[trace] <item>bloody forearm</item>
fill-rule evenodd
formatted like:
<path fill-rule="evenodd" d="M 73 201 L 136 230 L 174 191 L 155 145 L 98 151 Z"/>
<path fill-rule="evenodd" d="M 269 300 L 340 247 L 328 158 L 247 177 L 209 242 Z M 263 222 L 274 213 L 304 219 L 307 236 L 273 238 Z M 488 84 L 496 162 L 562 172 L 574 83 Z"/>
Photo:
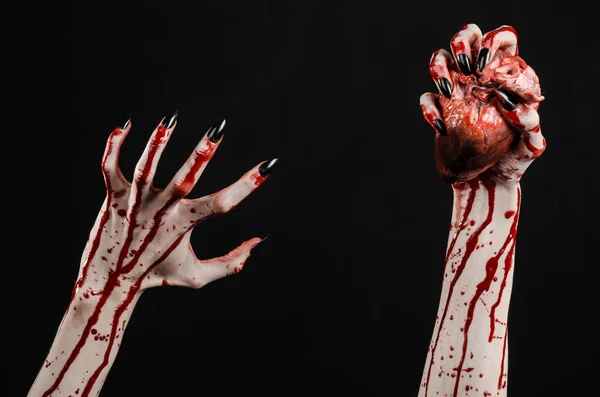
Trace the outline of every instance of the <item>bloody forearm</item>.
<path fill-rule="evenodd" d="M 101 290 L 83 287 L 76 292 L 60 325 L 49 353 L 27 397 L 72 396 L 95 396 L 101 388 L 119 349 L 124 331 L 140 293 L 135 284 L 131 285 L 109 278 Z"/>
<path fill-rule="evenodd" d="M 444 270 L 442 292 L 434 330 L 428 353 L 419 394 L 420 397 L 451 395 L 456 397 L 465 395 L 506 396 L 507 368 L 507 319 L 512 283 L 514 257 L 520 201 L 520 188 L 518 183 L 501 183 L 477 178 L 473 181 L 454 184 L 454 208 Z"/>

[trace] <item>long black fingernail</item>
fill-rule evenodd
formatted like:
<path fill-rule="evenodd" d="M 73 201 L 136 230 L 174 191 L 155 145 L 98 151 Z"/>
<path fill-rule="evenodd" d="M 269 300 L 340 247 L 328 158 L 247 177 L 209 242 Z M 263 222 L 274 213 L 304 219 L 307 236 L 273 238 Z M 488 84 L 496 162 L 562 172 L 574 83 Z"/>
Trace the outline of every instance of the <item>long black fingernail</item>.
<path fill-rule="evenodd" d="M 219 142 L 221 138 L 223 135 L 223 131 L 226 121 L 227 120 L 223 119 L 212 126 L 209 130 L 207 134 L 207 138 L 212 142 L 215 143 Z"/>
<path fill-rule="evenodd" d="M 497 96 L 501 104 L 506 110 L 511 111 L 515 109 L 517 107 L 518 103 L 518 99 L 504 91 L 499 89 L 496 89 Z"/>
<path fill-rule="evenodd" d="M 444 77 L 439 79 L 438 83 L 440 90 L 444 96 L 445 96 L 449 99 L 451 98 L 451 94 L 452 90 L 449 80 Z"/>
<path fill-rule="evenodd" d="M 270 174 L 275 165 L 277 164 L 278 160 L 277 158 L 276 158 L 262 164 L 259 168 L 259 172 L 262 177 L 264 177 Z"/>
<path fill-rule="evenodd" d="M 271 235 L 267 235 L 267 236 L 263 238 L 257 243 L 252 247 L 251 252 L 253 255 L 256 251 L 256 248 L 262 246 L 264 241 Z"/>
<path fill-rule="evenodd" d="M 447 136 L 447 132 L 445 124 L 442 120 L 438 119 L 437 119 L 435 120 L 434 121 L 434 125 L 436 129 L 441 135 L 446 136 Z"/>
<path fill-rule="evenodd" d="M 132 116 L 128 115 L 125 122 L 124 122 L 118 126 L 119 129 L 123 131 L 128 127 L 131 121 L 131 117 Z"/>
<path fill-rule="evenodd" d="M 465 54 L 459 54 L 457 58 L 458 64 L 461 70 L 465 75 L 469 75 L 473 74 L 472 66 L 469 57 Z"/>
<path fill-rule="evenodd" d="M 172 127 L 176 121 L 178 117 L 178 113 L 176 110 L 175 113 L 169 118 L 164 118 L 161 124 L 164 127 L 168 129 Z"/>
<path fill-rule="evenodd" d="M 489 51 L 487 48 L 482 48 L 479 53 L 478 58 L 478 68 L 480 72 L 484 69 L 488 61 Z"/>

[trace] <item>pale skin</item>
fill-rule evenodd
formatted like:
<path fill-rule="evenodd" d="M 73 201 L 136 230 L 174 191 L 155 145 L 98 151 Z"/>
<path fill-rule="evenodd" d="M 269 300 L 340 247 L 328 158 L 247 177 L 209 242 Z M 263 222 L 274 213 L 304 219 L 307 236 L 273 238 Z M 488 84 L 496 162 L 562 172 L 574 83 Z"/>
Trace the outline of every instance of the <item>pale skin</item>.
<path fill-rule="evenodd" d="M 544 151 L 546 144 L 541 132 L 537 102 L 528 102 L 525 98 L 533 98 L 534 93 L 518 80 L 501 88 L 512 95 L 508 103 L 498 96 L 498 109 L 520 135 L 518 143 L 493 166 L 472 180 L 453 184 L 454 204 L 439 308 L 418 394 L 419 397 L 506 396 L 508 373 L 508 312 L 513 278 L 516 236 L 521 199 L 520 179 L 527 168 Z M 498 72 L 499 62 L 479 62 L 475 69 L 475 58 L 481 49 L 489 50 L 485 60 L 493 60 L 495 52 L 501 50 L 513 55 L 517 54 L 517 35 L 511 27 L 503 26 L 484 35 L 476 25 L 468 24 L 456 34 L 451 41 L 452 55 L 443 49 L 434 53 L 430 67 L 432 76 L 439 87 L 438 77 L 449 76 L 449 71 L 459 72 L 471 66 L 479 75 L 481 65 L 486 71 Z M 444 119 L 439 103 L 440 94 L 427 93 L 422 95 L 421 102 L 424 117 L 436 132 L 435 140 L 445 138 L 436 124 Z"/>
<path fill-rule="evenodd" d="M 163 120 L 153 133 L 136 167 L 132 183 L 128 182 L 118 167 L 120 146 L 132 127 L 129 122 L 113 131 L 108 140 L 102 164 L 107 190 L 107 196 L 85 247 L 73 294 L 48 355 L 27 396 L 95 396 L 99 394 L 117 354 L 126 328 L 136 303 L 147 288 L 168 285 L 199 288 L 212 281 L 240 271 L 254 247 L 262 241 L 259 237 L 248 240 L 225 256 L 206 260 L 198 260 L 189 243 L 192 230 L 204 219 L 230 211 L 265 180 L 276 160 L 258 164 L 232 185 L 216 193 L 195 199 L 186 199 L 221 142 L 223 122 L 209 129 L 188 160 L 164 190 L 155 189 L 152 184 L 159 159 L 177 123 L 176 116 Z M 418 397 L 506 396 L 508 360 L 508 311 L 513 278 L 516 235 L 521 199 L 520 179 L 533 160 L 541 155 L 546 145 L 540 128 L 537 104 L 524 100 L 534 94 L 517 81 L 502 88 L 523 101 L 498 98 L 500 112 L 520 134 L 519 142 L 493 166 L 472 180 L 453 184 L 454 204 L 439 308 L 419 390 Z M 439 76 L 445 77 L 464 68 L 466 62 L 475 69 L 497 70 L 501 65 L 494 60 L 494 52 L 499 51 L 517 54 L 517 37 L 512 28 L 501 27 L 483 36 L 477 25 L 468 24 L 451 40 L 452 54 L 444 50 L 435 52 L 429 68 L 440 91 L 453 88 L 440 85 Z M 437 94 L 427 93 L 420 97 L 424 118 L 436 131 L 435 139 L 445 139 L 439 131 L 444 119 Z M 491 62 L 475 65 L 476 55 L 482 48 L 488 50 L 485 59 Z"/>
<path fill-rule="evenodd" d="M 108 139 L 102 165 L 107 191 L 107 196 L 94 225 L 83 253 L 78 276 L 71 299 L 48 355 L 29 392 L 28 397 L 49 396 L 95 396 L 99 394 L 120 347 L 124 332 L 137 301 L 148 288 L 168 285 L 197 288 L 241 270 L 252 251 L 263 239 L 255 237 L 245 242 L 225 256 L 206 260 L 198 260 L 190 244 L 190 236 L 193 229 L 205 219 L 230 211 L 266 180 L 277 159 L 258 164 L 233 184 L 216 193 L 193 199 L 186 198 L 198 180 L 222 140 L 224 121 L 210 128 L 189 158 L 165 189 L 153 188 L 153 180 L 160 156 L 177 124 L 177 115 L 163 120 L 153 133 L 136 167 L 132 183 L 126 180 L 119 168 L 118 162 L 120 147 L 132 127 L 129 121 L 113 131 Z"/>

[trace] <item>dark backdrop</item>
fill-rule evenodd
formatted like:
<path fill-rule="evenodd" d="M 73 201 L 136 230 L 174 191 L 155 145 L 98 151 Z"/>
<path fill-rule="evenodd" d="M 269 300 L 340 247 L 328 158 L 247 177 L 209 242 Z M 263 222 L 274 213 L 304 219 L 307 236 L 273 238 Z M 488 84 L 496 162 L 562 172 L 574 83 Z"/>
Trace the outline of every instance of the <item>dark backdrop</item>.
<path fill-rule="evenodd" d="M 419 95 L 436 88 L 427 73 L 430 54 L 439 47 L 449 48 L 449 39 L 464 23 L 475 22 L 486 32 L 506 23 L 515 27 L 520 37 L 520 53 L 538 73 L 546 99 L 539 109 L 549 149 L 525 174 L 511 313 L 509 395 L 514 396 L 583 396 L 594 366 L 586 361 L 598 355 L 597 328 L 591 324 L 598 311 L 591 268 L 599 263 L 592 249 L 592 228 L 596 228 L 598 182 L 592 173 L 596 160 L 598 57 L 592 12 L 572 1 L 555 8 L 548 5 L 535 9 L 519 3 L 477 2 L 470 4 L 388 1 L 223 1 L 119 3 L 26 4 L 4 15 L 7 100 L 4 117 L 6 244 L 5 284 L 17 288 L 6 298 L 15 314 L 5 315 L 5 327 L 14 334 L 3 340 L 18 350 L 8 363 L 16 363 L 16 395 L 25 395 L 45 357 L 68 302 L 86 239 L 105 195 L 99 166 L 107 134 L 130 113 L 134 126 L 124 145 L 121 166 L 129 178 L 149 135 L 161 118 L 179 109 L 179 124 L 160 164 L 156 185 L 164 187 L 207 128 L 220 118 L 227 118 L 225 140 L 191 196 L 212 192 L 231 183 L 257 162 L 278 156 L 282 160 L 268 182 L 231 213 L 203 223 L 192 236 L 199 257 L 222 255 L 248 237 L 271 235 L 249 260 L 243 272 L 196 290 L 168 287 L 147 291 L 138 305 L 102 396 L 232 396 L 252 394 L 267 396 L 327 396 L 353 393 L 371 396 L 416 396 L 437 310 L 452 201 L 450 187 L 439 179 L 433 161 L 433 133 L 420 114 Z"/>

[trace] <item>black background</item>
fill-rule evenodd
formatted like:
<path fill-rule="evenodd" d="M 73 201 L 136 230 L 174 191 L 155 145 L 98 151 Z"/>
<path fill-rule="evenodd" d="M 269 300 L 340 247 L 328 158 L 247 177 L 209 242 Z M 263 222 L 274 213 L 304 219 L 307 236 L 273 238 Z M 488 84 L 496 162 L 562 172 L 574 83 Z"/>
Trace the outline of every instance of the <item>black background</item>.
<path fill-rule="evenodd" d="M 16 395 L 25 395 L 43 362 L 70 297 L 83 247 L 105 194 L 99 165 L 107 135 L 131 113 L 133 126 L 122 150 L 121 167 L 129 178 L 148 137 L 161 118 L 179 109 L 179 124 L 161 161 L 155 185 L 163 188 L 211 124 L 226 117 L 225 139 L 191 196 L 209 193 L 228 185 L 257 163 L 277 156 L 282 160 L 268 181 L 232 213 L 207 221 L 194 232 L 192 241 L 199 257 L 221 256 L 247 238 L 270 235 L 241 273 L 199 289 L 161 288 L 146 292 L 135 310 L 122 347 L 101 396 L 232 396 L 257 393 L 264 396 L 327 396 L 353 393 L 371 396 L 416 396 L 438 305 L 452 200 L 450 187 L 437 176 L 433 160 L 433 133 L 420 114 L 419 95 L 435 89 L 427 68 L 432 51 L 449 47 L 449 39 L 464 23 L 477 23 L 484 32 L 509 23 L 520 33 L 520 55 L 538 72 L 546 98 L 539 110 L 549 149 L 529 169 L 522 181 L 523 194 L 511 311 L 509 396 L 584 395 L 597 364 L 587 363 L 598 355 L 597 300 L 590 292 L 595 282 L 590 269 L 599 262 L 591 247 L 597 214 L 596 149 L 599 59 L 592 11 L 572 1 L 556 7 L 492 1 L 467 3 L 379 1 L 222 1 L 172 2 L 148 1 L 143 4 L 98 2 L 27 4 L 4 14 L 6 80 L 4 125 L 5 233 L 5 284 L 17 288 L 9 296 L 5 327 L 15 331 L 3 342 L 18 350 L 10 361 L 16 368 Z"/>

